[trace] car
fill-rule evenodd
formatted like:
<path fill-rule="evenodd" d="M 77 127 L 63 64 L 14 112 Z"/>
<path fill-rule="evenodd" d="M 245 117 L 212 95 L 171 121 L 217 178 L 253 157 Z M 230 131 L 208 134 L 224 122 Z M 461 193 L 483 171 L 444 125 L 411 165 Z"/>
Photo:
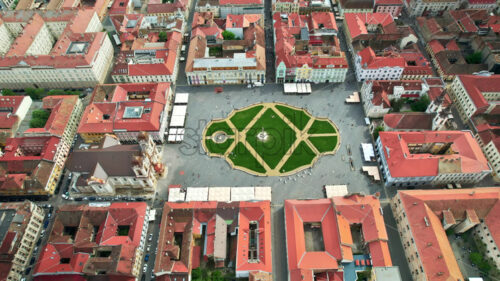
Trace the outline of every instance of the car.
<path fill-rule="evenodd" d="M 37 252 L 38 251 L 38 247 L 35 247 L 34 252 Z"/>
<path fill-rule="evenodd" d="M 30 265 L 34 264 L 34 263 L 36 259 L 35 257 L 32 257 L 30 261 Z"/>
<path fill-rule="evenodd" d="M 149 259 L 150 255 L 148 254 L 146 254 L 144 260 L 146 263 Z"/>
<path fill-rule="evenodd" d="M 82 201 L 83 199 L 78 197 L 73 199 L 75 200 L 73 201 Z"/>
<path fill-rule="evenodd" d="M 83 197 L 83 200 L 89 200 L 89 198 L 87 197 Z"/>
<path fill-rule="evenodd" d="M 91 201 L 95 201 L 96 199 L 96 197 L 89 197 L 88 200 Z"/>
<path fill-rule="evenodd" d="M 48 213 L 47 216 L 49 218 L 51 218 L 52 214 L 53 213 Z"/>
<path fill-rule="evenodd" d="M 145 251 L 149 252 L 150 250 L 150 246 L 147 246 L 147 250 Z"/>
<path fill-rule="evenodd" d="M 153 236 L 152 232 L 149 236 L 148 241 L 152 241 Z"/>
<path fill-rule="evenodd" d="M 44 221 L 44 223 L 43 228 L 46 229 L 47 228 L 49 224 L 49 220 L 48 220 Z"/>
<path fill-rule="evenodd" d="M 148 266 L 146 263 L 143 268 L 143 273 L 146 273 L 148 268 Z"/>

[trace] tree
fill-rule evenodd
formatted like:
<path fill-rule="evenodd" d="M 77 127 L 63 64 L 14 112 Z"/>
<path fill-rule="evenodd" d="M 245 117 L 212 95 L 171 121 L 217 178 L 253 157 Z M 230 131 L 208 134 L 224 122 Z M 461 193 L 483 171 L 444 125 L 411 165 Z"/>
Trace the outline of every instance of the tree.
<path fill-rule="evenodd" d="M 374 130 L 373 135 L 375 140 L 376 139 L 377 139 L 379 135 L 379 132 L 384 131 L 384 127 L 382 126 L 377 126 Z"/>
<path fill-rule="evenodd" d="M 401 109 L 404 103 L 404 100 L 402 99 L 393 99 L 395 100 L 391 100 L 391 104 L 392 112 L 400 112 Z"/>
<path fill-rule="evenodd" d="M 222 32 L 222 37 L 223 35 L 224 40 L 234 40 L 236 36 L 235 35 L 233 32 L 226 30 Z"/>
<path fill-rule="evenodd" d="M 158 35 L 159 39 L 159 42 L 166 42 L 167 40 L 167 33 L 165 31 L 161 31 L 161 33 L 160 31 Z"/>
<path fill-rule="evenodd" d="M 34 118 L 30 120 L 30 128 L 43 128 L 45 125 L 47 120 L 36 118 Z"/>
<path fill-rule="evenodd" d="M 412 111 L 421 112 L 425 112 L 427 108 L 430 103 L 430 100 L 428 96 L 427 95 L 423 95 L 418 101 L 416 101 L 410 105 Z"/>
<path fill-rule="evenodd" d="M 4 89 L 3 91 L 2 89 L 2 96 L 14 96 L 17 94 L 12 91 L 13 90 L 8 89 Z"/>
<path fill-rule="evenodd" d="M 36 89 L 34 88 L 26 88 L 25 91 L 26 94 L 30 96 L 33 100 L 38 100 L 43 98 L 46 94 L 45 89 L 41 88 Z"/>
<path fill-rule="evenodd" d="M 40 110 L 34 110 L 32 113 L 32 118 L 42 119 L 46 119 L 47 120 L 49 118 L 50 114 L 48 111 L 41 109 L 42 110 L 38 109 Z"/>
<path fill-rule="evenodd" d="M 470 252 L 469 259 L 473 264 L 478 265 L 482 262 L 482 257 L 480 253 L 476 252 L 472 252 L 471 254 Z"/>
<path fill-rule="evenodd" d="M 475 52 L 465 57 L 467 63 L 470 64 L 480 64 L 482 60 L 482 52 L 478 51 L 480 52 Z"/>

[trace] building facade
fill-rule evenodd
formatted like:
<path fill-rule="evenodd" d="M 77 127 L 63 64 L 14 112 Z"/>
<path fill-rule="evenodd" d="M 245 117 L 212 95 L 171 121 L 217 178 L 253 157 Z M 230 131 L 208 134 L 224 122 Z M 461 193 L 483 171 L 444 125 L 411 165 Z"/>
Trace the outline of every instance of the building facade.
<path fill-rule="evenodd" d="M 0 263 L 2 270 L 0 273 L 0 279 L 8 281 L 13 281 L 22 280 L 25 270 L 28 266 L 32 257 L 36 242 L 43 228 L 43 224 L 45 213 L 43 209 L 30 201 L 25 201 L 21 203 L 0 203 L 0 224 L 1 226 L 0 239 L 2 247 L 0 249 Z"/>
<path fill-rule="evenodd" d="M 500 107 L 497 102 L 500 98 L 500 75 L 489 75 L 485 76 L 479 75 L 458 75 L 453 81 L 450 88 L 450 93 L 453 100 L 456 105 L 459 115 L 464 123 L 468 123 L 472 116 L 483 114 L 500 114 Z"/>
<path fill-rule="evenodd" d="M 295 13 L 288 14 L 276 13 L 273 16 L 275 37 L 274 38 L 276 53 L 276 83 L 299 82 L 328 83 L 339 83 L 345 80 L 348 68 L 347 59 L 344 52 L 340 51 L 340 42 L 337 36 L 338 30 L 333 13 L 327 12 L 312 12 L 307 15 L 302 15 Z"/>
<path fill-rule="evenodd" d="M 391 199 L 391 206 L 403 244 L 404 250 L 413 280 L 419 281 L 439 279 L 448 280 L 465 280 L 454 254 L 447 236 L 447 230 L 451 230 L 455 233 L 459 234 L 467 232 L 480 239 L 485 245 L 485 251 L 481 253 L 492 259 L 498 267 L 500 261 L 498 247 L 499 236 L 496 221 L 498 221 L 499 195 L 500 188 L 480 188 L 478 189 L 428 190 L 410 190 L 400 191 Z"/>
<path fill-rule="evenodd" d="M 161 154 L 159 150 L 151 137 L 146 134 L 142 134 L 138 139 L 138 144 L 134 145 L 121 145 L 116 138 L 109 136 L 105 137 L 98 146 L 85 146 L 81 149 L 74 150 L 69 159 L 66 168 L 72 175 L 70 183 L 70 193 L 74 196 L 86 196 L 95 194 L 102 196 L 114 196 L 118 195 L 139 196 L 149 196 L 153 195 L 156 189 L 157 181 L 160 176 L 166 175 L 166 169 L 162 163 Z"/>
<path fill-rule="evenodd" d="M 383 178 L 386 186 L 399 187 L 412 187 L 426 185 L 443 185 L 452 183 L 465 184 L 477 183 L 492 171 L 477 142 L 470 131 L 442 131 L 438 133 L 431 131 L 422 131 L 420 132 L 380 132 L 376 144 L 376 150 Z M 469 150 L 473 153 L 468 154 Z"/>
<path fill-rule="evenodd" d="M 86 143 L 99 143 L 105 136 L 110 134 L 116 136 L 122 143 L 137 143 L 140 135 L 145 131 L 156 143 L 162 143 L 166 132 L 168 115 L 172 106 L 172 95 L 170 83 L 135 83 L 131 84 L 109 84 L 97 86 L 94 90 L 91 102 L 85 110 L 81 119 L 78 129 L 78 133 Z"/>
<path fill-rule="evenodd" d="M 256 82 L 265 83 L 266 69 L 265 34 L 261 23 L 264 15 L 258 14 L 228 14 L 225 21 L 215 21 L 212 13 L 195 13 L 193 23 L 188 55 L 186 62 L 186 77 L 189 85 L 232 84 L 251 84 Z M 225 41 L 222 35 L 223 30 L 218 24 L 226 23 L 225 29 L 233 33 L 237 38 Z"/>
<path fill-rule="evenodd" d="M 113 47 L 106 33 L 102 32 L 102 27 L 99 18 L 93 9 L 86 10 L 66 10 L 45 12 L 25 11 L 12 11 L 1 16 L 0 33 L 3 43 L 0 50 L 1 57 L 0 62 L 0 88 L 79 88 L 92 87 L 104 81 L 113 58 Z"/>
<path fill-rule="evenodd" d="M 67 205 L 59 207 L 54 219 L 53 227 L 50 231 L 48 242 L 42 246 L 41 253 L 33 272 L 33 280 L 45 280 L 49 278 L 54 281 L 63 280 L 86 280 L 94 278 L 118 279 L 125 281 L 137 280 L 142 273 L 141 269 L 143 262 L 149 222 L 150 210 L 145 202 L 127 202 L 125 203 L 106 203 L 99 206 L 81 205 Z"/>

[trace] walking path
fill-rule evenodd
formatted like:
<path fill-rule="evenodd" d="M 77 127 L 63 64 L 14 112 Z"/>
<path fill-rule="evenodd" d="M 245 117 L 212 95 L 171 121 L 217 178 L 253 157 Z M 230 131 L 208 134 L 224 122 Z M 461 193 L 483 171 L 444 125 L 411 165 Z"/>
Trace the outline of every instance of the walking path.
<path fill-rule="evenodd" d="M 228 148 L 223 155 L 208 152 L 210 156 L 216 156 L 225 158 L 233 168 L 242 170 L 248 173 L 259 176 L 285 176 L 293 174 L 314 164 L 320 156 L 328 154 L 334 154 L 340 146 L 340 138 L 337 127 L 329 120 L 325 118 L 315 118 L 305 110 L 284 104 L 276 103 L 263 103 L 250 106 L 260 105 L 264 106 L 247 125 L 242 131 L 235 130 L 236 126 L 232 123 L 230 119 L 237 111 L 233 111 L 228 117 L 217 122 L 224 121 L 235 131 L 235 136 L 227 136 L 228 139 L 233 138 L 235 139 Z M 285 154 L 280 160 L 274 169 L 270 167 L 257 151 L 246 141 L 247 133 L 269 108 L 295 132 L 296 139 Z M 261 166 L 262 165 L 266 172 L 262 174 L 242 166 L 235 166 L 230 159 L 230 155 L 240 141 Z M 293 170 L 285 172 L 281 172 L 282 168 L 302 141 L 304 141 L 315 154 L 315 156 L 310 163 L 296 168 Z M 310 118 L 302 130 L 300 130 L 279 110 L 274 106 L 283 105 L 298 110 L 303 110 Z M 334 150 L 322 153 L 310 142 L 309 137 L 316 137 L 319 136 L 324 137 L 333 136 L 337 136 L 337 143 Z M 336 133 L 310 134 L 308 132 L 315 120 L 329 121 L 335 129 Z M 205 139 L 209 139 L 213 136 L 207 136 L 203 135 L 202 143 L 206 151 L 209 152 L 205 146 Z M 212 124 L 210 122 L 206 128 Z"/>

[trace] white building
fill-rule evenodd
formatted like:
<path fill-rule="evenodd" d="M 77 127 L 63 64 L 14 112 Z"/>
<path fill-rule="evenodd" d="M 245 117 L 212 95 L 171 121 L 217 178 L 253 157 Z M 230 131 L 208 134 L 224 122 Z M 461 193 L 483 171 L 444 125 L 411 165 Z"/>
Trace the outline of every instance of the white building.
<path fill-rule="evenodd" d="M 102 32 L 102 26 L 96 12 L 88 8 L 88 10 L 66 10 L 57 12 L 13 11 L 1 15 L 0 28 L 0 55 L 0 88 L 79 88 L 92 87 L 104 81 L 113 58 L 113 50 L 111 42 L 106 33 Z"/>
<path fill-rule="evenodd" d="M 371 47 L 368 47 L 357 53 L 355 60 L 355 73 L 357 81 L 374 80 L 400 80 L 406 64 L 405 59 L 400 56 L 377 56 Z"/>
<path fill-rule="evenodd" d="M 435 16 L 447 10 L 454 10 L 458 8 L 461 2 L 457 0 L 412 0 L 408 5 L 406 0 L 404 3 L 407 4 L 411 15 L 414 16 L 424 16 L 426 15 Z"/>
<path fill-rule="evenodd" d="M 477 142 L 470 131 L 441 131 L 437 133 L 433 131 L 407 132 L 394 132 L 380 132 L 376 144 L 381 170 L 386 186 L 399 187 L 406 187 L 424 185 L 440 185 L 452 183 L 469 184 L 478 182 L 492 172 Z"/>

